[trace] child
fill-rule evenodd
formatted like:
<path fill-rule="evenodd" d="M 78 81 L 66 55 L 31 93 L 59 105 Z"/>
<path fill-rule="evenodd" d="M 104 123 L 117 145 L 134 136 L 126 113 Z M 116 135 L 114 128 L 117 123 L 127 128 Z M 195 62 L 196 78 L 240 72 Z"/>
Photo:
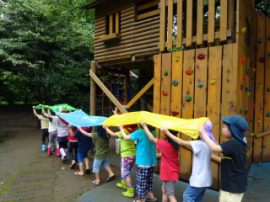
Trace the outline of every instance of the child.
<path fill-rule="evenodd" d="M 79 171 L 75 172 L 74 174 L 78 176 L 84 176 L 83 163 L 84 161 L 86 168 L 85 172 L 86 174 L 90 174 L 90 169 L 88 156 L 87 156 L 89 151 L 93 149 L 93 142 L 91 136 L 93 135 L 90 133 L 92 129 L 87 127 L 80 128 L 79 126 L 77 127 L 78 131 L 76 131 L 74 135 L 78 140 L 78 146 L 77 157 L 79 165 Z M 71 135 L 73 135 L 72 132 Z"/>
<path fill-rule="evenodd" d="M 211 151 L 207 144 L 203 140 L 186 141 L 179 138 L 170 133 L 167 129 L 162 129 L 162 133 L 163 132 L 171 139 L 181 146 L 189 147 L 193 150 L 192 171 L 191 176 L 189 182 L 190 183 L 183 193 L 183 201 L 186 202 L 194 201 L 195 202 L 201 202 L 204 194 L 207 188 L 211 186 L 212 182 L 211 165 Z M 209 119 L 204 126 L 207 131 L 207 135 L 215 141 L 214 137 L 211 132 L 212 130 L 212 124 Z"/>
<path fill-rule="evenodd" d="M 221 162 L 221 187 L 219 199 L 220 202 L 225 202 L 229 201 L 234 202 L 241 202 L 245 191 L 247 186 L 247 173 L 245 168 L 246 160 L 246 149 L 247 143 L 245 138 L 243 134 L 248 128 L 248 124 L 246 120 L 242 117 L 238 115 L 234 115 L 229 117 L 223 117 L 222 136 L 229 140 L 219 145 L 214 142 L 208 137 L 206 132 L 204 128 L 200 126 L 199 130 L 201 134 L 201 138 L 208 144 L 212 151 L 217 152 L 222 152 L 223 156 Z"/>
<path fill-rule="evenodd" d="M 155 144 L 152 143 L 148 138 L 144 129 L 139 129 L 132 133 L 128 136 L 121 125 L 119 128 L 125 140 L 132 140 L 133 142 L 137 141 L 136 152 L 136 162 L 135 162 L 137 166 L 136 173 L 136 197 L 135 201 L 142 202 L 146 201 L 145 200 L 145 199 L 149 201 L 155 201 L 157 200 L 154 195 L 153 192 L 153 175 L 154 167 L 156 164 L 156 151 Z"/>
<path fill-rule="evenodd" d="M 64 162 L 67 158 L 66 151 L 67 151 L 68 139 L 69 128 L 68 127 L 68 123 L 64 120 L 57 116 L 53 116 L 52 114 L 47 114 L 47 118 L 51 118 L 53 122 L 56 122 L 58 127 L 57 128 L 57 140 L 59 144 L 60 152 L 62 161 Z M 66 112 L 68 111 L 62 111 L 62 113 Z"/>
<path fill-rule="evenodd" d="M 53 119 L 49 118 L 48 118 L 49 124 L 48 130 L 49 134 L 49 139 L 47 155 L 50 156 L 52 155 L 53 146 L 55 146 L 56 152 L 56 156 L 60 157 L 59 145 L 57 141 L 57 121 L 56 123 Z M 42 115 L 43 113 L 44 117 L 48 117 L 49 116 L 48 115 L 45 111 L 43 107 L 42 110 Z M 50 114 L 50 112 L 48 109 L 48 113 Z"/>
<path fill-rule="evenodd" d="M 177 180 L 178 182 L 179 176 L 179 160 L 178 162 L 179 157 L 178 153 L 179 149 L 179 145 L 174 142 L 169 138 L 168 138 L 166 134 L 163 134 L 162 139 L 164 140 L 160 140 L 154 137 L 152 133 L 150 131 L 145 123 L 141 123 L 142 126 L 146 132 L 147 135 L 150 141 L 156 144 L 157 149 L 161 152 L 161 161 L 160 174 L 160 178 L 163 182 L 162 187 L 162 200 L 163 202 L 167 202 L 168 200 L 171 202 L 177 202 L 175 195 L 175 184 Z"/>
<path fill-rule="evenodd" d="M 107 171 L 109 176 L 108 177 L 106 181 L 108 182 L 112 180 L 115 176 L 110 166 L 109 161 L 109 152 L 110 154 L 109 145 L 109 138 L 106 133 L 106 131 L 101 127 L 103 126 L 98 126 L 97 129 L 97 134 L 93 134 L 86 132 L 81 131 L 82 133 L 83 134 L 89 137 L 93 137 L 95 144 L 95 150 L 96 150 L 94 158 L 93 167 L 93 173 L 95 173 L 95 180 L 92 181 L 93 184 L 97 186 L 100 185 L 101 182 L 99 173 L 101 168 L 105 168 Z"/>
<path fill-rule="evenodd" d="M 117 187 L 124 189 L 126 189 L 126 191 L 121 193 L 123 196 L 133 198 L 135 194 L 135 191 L 132 185 L 131 174 L 132 168 L 135 162 L 135 145 L 133 141 L 129 140 L 124 140 L 122 135 L 120 131 L 118 132 L 114 132 L 111 130 L 106 126 L 104 126 L 104 128 L 108 134 L 114 137 L 120 138 L 121 158 L 121 181 L 116 184 Z M 128 134 L 134 132 L 134 131 L 137 127 L 137 125 L 128 125 L 124 127 L 124 128 Z"/>
<path fill-rule="evenodd" d="M 69 141 L 68 145 L 68 149 L 69 157 L 71 161 L 70 169 L 71 169 L 75 168 L 77 161 L 78 144 L 78 140 L 76 136 L 75 137 L 75 133 L 78 131 L 70 125 L 68 126 L 69 128 L 68 141 Z"/>
<path fill-rule="evenodd" d="M 41 151 L 45 152 L 46 150 L 46 140 L 48 143 L 49 132 L 48 134 L 48 129 L 49 121 L 42 115 L 37 113 L 36 111 L 36 107 L 34 105 L 33 108 L 33 112 L 36 117 L 40 120 L 41 130 Z"/>

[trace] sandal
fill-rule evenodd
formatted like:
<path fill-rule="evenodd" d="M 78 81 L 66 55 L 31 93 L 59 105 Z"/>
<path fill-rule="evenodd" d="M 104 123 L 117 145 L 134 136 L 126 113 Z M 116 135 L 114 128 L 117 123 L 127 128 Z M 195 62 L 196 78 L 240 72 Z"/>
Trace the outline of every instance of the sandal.
<path fill-rule="evenodd" d="M 108 177 L 106 180 L 106 182 L 108 182 L 112 181 L 115 177 L 114 173 L 113 175 Z"/>
<path fill-rule="evenodd" d="M 90 169 L 86 169 L 85 172 L 85 173 L 89 175 L 90 173 Z"/>
<path fill-rule="evenodd" d="M 93 179 L 92 184 L 93 184 L 97 186 L 100 185 L 100 181 L 94 180 Z"/>
<path fill-rule="evenodd" d="M 75 162 L 70 165 L 70 169 L 74 169 L 76 166 L 76 162 Z"/>
<path fill-rule="evenodd" d="M 155 198 L 146 198 L 145 201 L 148 202 L 156 202 L 157 200 L 157 198 L 153 197 Z"/>
<path fill-rule="evenodd" d="M 83 176 L 85 174 L 80 172 L 81 171 L 77 171 L 73 173 L 75 174 L 73 175 L 79 176 Z"/>

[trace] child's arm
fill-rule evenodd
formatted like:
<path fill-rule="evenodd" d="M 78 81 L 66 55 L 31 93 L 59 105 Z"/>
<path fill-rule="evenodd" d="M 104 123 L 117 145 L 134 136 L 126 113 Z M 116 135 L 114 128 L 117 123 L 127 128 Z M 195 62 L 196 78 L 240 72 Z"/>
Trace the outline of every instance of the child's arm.
<path fill-rule="evenodd" d="M 214 142 L 214 141 L 211 140 L 206 133 L 206 132 L 203 126 L 202 126 L 199 128 L 200 136 L 203 140 L 204 139 L 208 146 L 210 147 L 211 151 L 216 152 L 222 152 L 222 147 Z"/>
<path fill-rule="evenodd" d="M 107 127 L 109 126 L 104 125 L 103 127 L 110 136 L 114 137 L 118 137 L 117 133 L 113 132 L 110 128 Z"/>
<path fill-rule="evenodd" d="M 145 123 L 146 122 L 142 122 L 141 124 L 145 131 L 150 141 L 156 144 L 157 142 L 157 138 L 155 138 Z"/>
<path fill-rule="evenodd" d="M 89 133 L 85 131 L 79 126 L 77 126 L 77 129 L 84 135 L 88 137 L 93 138 L 93 137 L 92 133 Z"/>
<path fill-rule="evenodd" d="M 35 116 L 39 119 L 41 119 L 41 115 L 37 113 L 36 108 L 37 107 L 33 106 L 33 112 Z"/>
<path fill-rule="evenodd" d="M 168 131 L 168 129 L 162 129 L 160 130 L 168 136 L 168 137 L 181 146 L 185 146 L 191 148 L 191 144 L 190 141 L 186 141 L 182 139 L 177 137 Z"/>
<path fill-rule="evenodd" d="M 119 126 L 120 131 L 125 141 L 126 140 L 131 140 L 130 136 L 127 136 L 127 135 L 124 130 L 123 127 L 124 126 Z"/>

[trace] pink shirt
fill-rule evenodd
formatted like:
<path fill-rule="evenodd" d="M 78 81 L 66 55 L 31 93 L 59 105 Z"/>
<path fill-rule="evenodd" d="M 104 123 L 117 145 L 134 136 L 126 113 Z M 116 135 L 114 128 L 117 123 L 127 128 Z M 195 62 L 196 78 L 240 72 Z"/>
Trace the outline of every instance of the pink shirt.
<path fill-rule="evenodd" d="M 179 157 L 178 150 L 174 149 L 174 148 L 169 142 L 162 140 L 157 140 L 157 148 L 162 154 L 161 158 L 160 173 L 160 179 L 166 181 L 178 181 L 180 175 L 179 172 Z"/>

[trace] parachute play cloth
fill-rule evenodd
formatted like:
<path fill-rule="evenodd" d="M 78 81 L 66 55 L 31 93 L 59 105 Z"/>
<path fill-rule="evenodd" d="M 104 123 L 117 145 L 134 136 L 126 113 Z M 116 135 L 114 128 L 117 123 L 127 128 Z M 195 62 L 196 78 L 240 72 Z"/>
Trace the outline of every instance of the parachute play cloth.
<path fill-rule="evenodd" d="M 209 119 L 205 117 L 194 119 L 183 119 L 175 117 L 153 113 L 148 112 L 144 111 L 139 111 L 141 112 L 132 112 L 119 115 L 114 115 L 105 120 L 102 125 L 113 126 L 125 125 L 134 124 L 138 124 L 142 122 L 144 122 L 147 124 L 157 128 L 168 128 L 168 129 L 180 132 L 194 139 L 197 139 L 199 135 L 199 131 L 198 130 L 199 126 L 203 126 L 205 124 L 204 123 Z"/>
<path fill-rule="evenodd" d="M 73 126 L 90 127 L 99 126 L 101 125 L 103 121 L 107 119 L 107 117 L 95 116 L 90 116 L 86 114 L 86 113 L 81 110 L 76 110 L 76 111 L 68 113 L 64 113 L 56 112 L 56 115 L 60 116 L 60 117 Z"/>
<path fill-rule="evenodd" d="M 67 111 L 74 111 L 77 109 L 71 106 L 72 105 L 64 104 L 58 104 L 53 106 L 40 104 L 41 105 L 37 105 L 36 108 L 36 109 L 47 108 L 51 109 L 51 110 L 56 112 Z"/>

